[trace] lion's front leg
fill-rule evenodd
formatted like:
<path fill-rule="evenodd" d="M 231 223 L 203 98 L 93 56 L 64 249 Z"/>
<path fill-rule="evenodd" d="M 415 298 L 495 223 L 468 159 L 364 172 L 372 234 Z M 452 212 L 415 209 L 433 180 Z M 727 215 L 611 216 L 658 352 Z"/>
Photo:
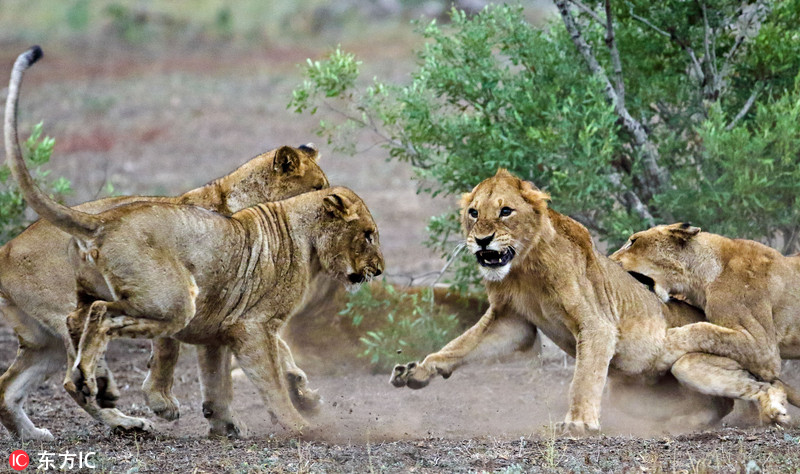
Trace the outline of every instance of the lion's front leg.
<path fill-rule="evenodd" d="M 491 306 L 477 323 L 439 351 L 429 355 L 420 363 L 413 362 L 395 367 L 389 382 L 396 387 L 408 386 L 413 389 L 424 388 L 437 373 L 447 379 L 456 368 L 468 362 L 494 356 L 504 355 L 526 346 L 532 345 L 536 336 L 536 327 L 517 314 Z"/>
<path fill-rule="evenodd" d="M 235 340 L 232 348 L 242 369 L 250 380 L 257 388 L 271 413 L 284 428 L 294 432 L 300 432 L 307 427 L 307 423 L 293 405 L 290 397 L 286 374 L 282 366 L 279 339 L 277 332 L 281 323 L 276 319 L 274 324 L 268 323 L 262 326 L 251 326 L 235 332 L 244 335 Z"/>
<path fill-rule="evenodd" d="M 594 321 L 600 318 L 593 318 L 593 325 L 585 325 L 579 329 L 576 339 L 576 363 L 573 378 L 569 392 L 569 409 L 564 422 L 558 424 L 557 429 L 560 433 L 575 436 L 582 436 L 599 432 L 600 428 L 600 413 L 602 394 L 607 378 L 608 369 L 616 347 L 616 334 L 613 327 L 600 321 Z"/>

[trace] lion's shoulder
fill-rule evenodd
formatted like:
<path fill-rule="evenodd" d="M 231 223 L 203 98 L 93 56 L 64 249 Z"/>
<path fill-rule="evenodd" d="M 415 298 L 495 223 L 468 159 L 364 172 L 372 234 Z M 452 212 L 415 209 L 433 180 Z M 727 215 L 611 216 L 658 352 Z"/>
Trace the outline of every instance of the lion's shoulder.
<path fill-rule="evenodd" d="M 578 249 L 588 259 L 594 258 L 594 245 L 589 232 L 583 225 L 571 218 L 549 208 L 548 208 L 550 220 L 557 234 L 568 241 Z"/>

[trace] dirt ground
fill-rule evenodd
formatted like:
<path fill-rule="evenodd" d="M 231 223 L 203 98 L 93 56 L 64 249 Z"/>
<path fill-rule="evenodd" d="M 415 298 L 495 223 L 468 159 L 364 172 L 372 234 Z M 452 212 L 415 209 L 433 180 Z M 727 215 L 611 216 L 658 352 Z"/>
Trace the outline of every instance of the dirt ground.
<path fill-rule="evenodd" d="M 33 422 L 51 430 L 58 441 L 23 443 L 5 436 L 0 441 L 0 454 L 23 448 L 35 461 L 40 453 L 97 452 L 93 459 L 98 470 L 110 472 L 460 472 L 490 471 L 513 472 L 754 472 L 796 472 L 800 467 L 800 429 L 755 428 L 740 410 L 731 415 L 722 428 L 700 432 L 664 432 L 659 426 L 628 417 L 607 396 L 604 402 L 604 435 L 585 439 L 560 439 L 553 436 L 552 427 L 566 411 L 566 396 L 572 368 L 570 362 L 554 356 L 542 362 L 530 353 L 461 369 L 448 380 L 437 380 L 424 390 L 396 389 L 388 384 L 388 374 L 371 375 L 366 371 L 338 370 L 334 360 L 327 366 L 306 366 L 312 387 L 318 388 L 324 399 L 323 409 L 310 419 L 312 427 L 302 439 L 292 438 L 272 423 L 254 387 L 235 369 L 235 409 L 249 428 L 247 440 L 207 439 L 192 348 L 185 346 L 177 373 L 175 391 L 182 404 L 182 417 L 174 423 L 156 420 L 157 432 L 152 435 L 116 435 L 81 411 L 61 388 L 56 377 L 39 387 L 26 403 Z M 155 419 L 144 405 L 140 387 L 149 350 L 147 341 L 116 341 L 109 352 L 109 361 L 124 392 L 119 407 L 127 413 Z M 16 342 L 8 329 L 0 332 L 0 360 L 11 360 Z M 314 347 L 295 347 L 299 359 Z"/>
<path fill-rule="evenodd" d="M 248 425 L 250 437 L 243 440 L 207 439 L 192 348 L 184 349 L 174 389 L 182 403 L 182 418 L 172 423 L 157 421 L 156 435 L 117 436 L 81 412 L 60 387 L 58 376 L 32 392 L 26 408 L 36 424 L 51 430 L 58 440 L 52 443 L 23 443 L 0 434 L 0 457 L 16 449 L 25 449 L 35 461 L 39 452 L 94 451 L 98 471 L 119 472 L 318 472 L 468 472 L 479 471 L 530 472 L 800 472 L 800 428 L 782 430 L 749 427 L 742 409 L 717 430 L 665 434 L 663 427 L 637 423 L 606 401 L 603 415 L 604 435 L 580 440 L 558 439 L 552 435 L 552 425 L 564 417 L 571 362 L 552 354 L 544 362 L 526 353 L 506 360 L 466 367 L 446 381 L 438 380 L 422 391 L 398 390 L 388 385 L 388 374 L 372 375 L 360 365 L 333 357 L 315 358 L 313 343 L 294 347 L 299 361 L 316 361 L 306 368 L 313 387 L 318 388 L 326 402 L 303 439 L 293 439 L 273 425 L 253 387 L 238 373 L 235 380 L 235 408 Z M 300 77 L 296 64 L 325 52 L 319 48 L 137 50 L 131 46 L 87 44 L 44 44 L 46 57 L 27 74 L 21 100 L 21 131 L 44 119 L 46 133 L 57 139 L 53 173 L 69 177 L 76 191 L 70 202 L 89 200 L 109 181 L 120 194 L 173 194 L 211 180 L 268 148 L 317 140 L 311 132 L 317 119 L 297 116 L 285 109 L 289 93 Z M 439 269 L 443 262 L 423 246 L 426 218 L 443 212 L 450 203 L 417 194 L 411 171 L 403 164 L 388 161 L 380 148 L 370 148 L 353 158 L 327 153 L 322 142 L 323 166 L 333 183 L 351 186 L 366 200 L 379 226 L 389 275 L 398 278 Z M 140 389 L 150 345 L 147 341 L 120 341 L 113 343 L 108 360 L 123 388 L 122 411 L 154 419 L 144 404 Z M 357 51 L 385 77 L 404 74 L 409 59 L 398 59 L 392 51 L 411 49 L 390 36 L 365 44 L 344 45 Z M 17 341 L 6 325 L 0 326 L 0 370 L 12 362 Z M 0 45 L 0 78 L 6 78 L 13 60 L 28 44 Z M 342 346 L 340 354 L 350 354 L 352 348 Z"/>

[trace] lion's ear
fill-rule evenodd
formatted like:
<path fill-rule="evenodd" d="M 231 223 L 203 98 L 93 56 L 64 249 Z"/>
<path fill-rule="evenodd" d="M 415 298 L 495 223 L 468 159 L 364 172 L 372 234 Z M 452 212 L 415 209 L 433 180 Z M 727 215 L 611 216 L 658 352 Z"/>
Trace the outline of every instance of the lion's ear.
<path fill-rule="evenodd" d="M 319 162 L 321 155 L 317 146 L 313 142 L 309 142 L 298 147 L 299 149 L 307 154 L 313 158 L 315 162 Z"/>
<path fill-rule="evenodd" d="M 514 176 L 505 168 L 498 168 L 494 177 L 505 178 L 514 178 Z"/>
<path fill-rule="evenodd" d="M 348 222 L 358 219 L 358 215 L 355 210 L 355 207 L 348 197 L 341 194 L 332 194 L 327 196 L 323 200 L 323 205 L 326 212 L 335 217 L 341 218 Z"/>
<path fill-rule="evenodd" d="M 460 208 L 464 208 L 468 206 L 472 200 L 474 196 L 474 192 L 470 192 L 468 193 L 464 193 L 461 195 L 460 202 Z"/>
<path fill-rule="evenodd" d="M 701 228 L 693 226 L 690 223 L 684 222 L 682 223 L 678 223 L 667 226 L 669 233 L 674 237 L 680 240 L 685 242 L 689 240 L 700 232 L 701 232 Z"/>
<path fill-rule="evenodd" d="M 287 146 L 283 146 L 276 151 L 273 166 L 273 170 L 278 172 L 287 173 L 295 171 L 300 166 L 300 155 L 291 147 Z"/>
<path fill-rule="evenodd" d="M 547 207 L 547 203 L 550 199 L 549 193 L 540 190 L 531 182 L 520 180 L 520 194 L 525 200 L 539 212 L 544 212 Z"/>

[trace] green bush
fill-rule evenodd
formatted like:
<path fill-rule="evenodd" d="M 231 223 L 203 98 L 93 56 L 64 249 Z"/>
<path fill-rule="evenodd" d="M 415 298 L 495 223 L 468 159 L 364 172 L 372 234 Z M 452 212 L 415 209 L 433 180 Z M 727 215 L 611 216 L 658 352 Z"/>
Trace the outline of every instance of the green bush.
<path fill-rule="evenodd" d="M 579 9 L 574 2 L 555 0 L 562 19 L 539 28 L 528 23 L 519 7 L 491 6 L 472 17 L 454 9 L 450 26 L 432 22 L 417 29 L 426 41 L 408 81 L 397 83 L 357 78 L 362 64 L 351 54 L 338 49 L 326 60 L 309 62 L 304 83 L 297 88 L 289 105 L 297 111 L 324 114 L 318 132 L 339 151 L 354 151 L 358 132 L 373 131 L 393 159 L 410 163 L 420 179 L 420 190 L 435 195 L 464 193 L 501 166 L 549 191 L 554 209 L 575 218 L 612 247 L 620 244 L 628 235 L 656 223 L 692 220 L 706 230 L 773 242 L 787 253 L 800 249 L 797 197 L 799 193 L 797 138 L 800 134 L 800 122 L 794 119 L 799 98 L 794 84 L 800 70 L 800 1 L 743 3 L 728 1 L 688 2 L 669 0 L 655 4 L 643 1 L 592 3 Z M 430 244 L 445 256 L 461 239 L 455 211 L 429 221 Z M 456 267 L 455 282 L 463 288 L 473 282 L 473 263 Z"/>
<path fill-rule="evenodd" d="M 34 178 L 39 186 L 44 190 L 60 200 L 72 191 L 70 181 L 63 177 L 49 179 L 50 171 L 42 169 L 44 165 L 49 162 L 55 144 L 55 140 L 47 136 L 41 138 L 43 125 L 41 122 L 33 127 L 31 135 L 24 143 L 22 147 L 23 155 Z M 25 217 L 27 207 L 21 193 L 11 175 L 10 170 L 4 163 L 0 168 L 0 243 L 4 243 L 15 237 L 32 222 Z"/>
<path fill-rule="evenodd" d="M 364 336 L 359 338 L 363 350 L 359 353 L 360 357 L 368 358 L 375 371 L 388 371 L 396 364 L 420 359 L 429 353 L 439 349 L 458 334 L 459 323 L 456 315 L 446 312 L 442 306 L 434 304 L 434 294 L 432 288 L 425 288 L 418 292 L 406 292 L 397 290 L 391 285 L 384 282 L 380 287 L 364 285 L 356 292 L 349 294 L 346 306 L 340 314 L 352 318 L 352 325 L 361 328 L 366 318 L 374 329 L 364 331 Z"/>

